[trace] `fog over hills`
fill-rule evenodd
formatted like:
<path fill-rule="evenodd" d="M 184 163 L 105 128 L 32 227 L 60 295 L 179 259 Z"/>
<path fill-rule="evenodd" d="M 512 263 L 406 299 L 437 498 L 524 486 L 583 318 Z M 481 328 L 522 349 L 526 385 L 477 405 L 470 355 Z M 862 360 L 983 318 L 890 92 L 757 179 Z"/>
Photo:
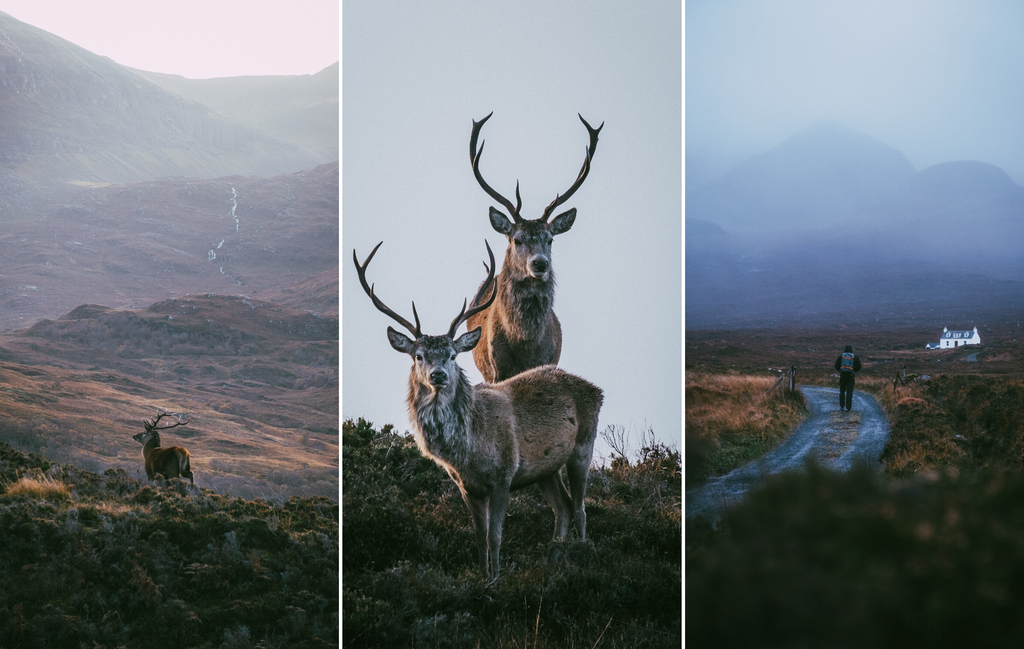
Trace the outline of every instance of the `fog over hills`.
<path fill-rule="evenodd" d="M 686 273 L 686 328 L 761 326 L 775 324 L 896 323 L 919 319 L 952 325 L 987 314 L 1024 312 L 1024 260 L 1018 250 L 1024 235 L 1024 191 L 1002 169 L 983 162 L 957 161 L 938 164 L 916 172 L 903 154 L 867 136 L 832 125 L 806 130 L 702 187 L 687 188 Z"/>
<path fill-rule="evenodd" d="M 247 294 L 327 315 L 337 315 L 337 249 L 339 233 L 338 92 L 337 64 L 313 75 L 191 80 L 130 69 L 0 12 L 0 325 L 0 329 L 25 327 L 42 318 L 56 318 L 85 302 L 113 308 L 138 308 L 187 293 Z"/>
<path fill-rule="evenodd" d="M 24 192 L 24 184 L 46 186 L 68 182 L 108 183 L 180 176 L 208 178 L 235 175 L 274 175 L 308 169 L 337 158 L 281 139 L 287 128 L 278 127 L 275 134 L 264 132 L 178 93 L 170 92 L 139 73 L 0 12 L 0 108 L 4 117 L 0 129 L 0 170 L 4 171 L 7 185 Z"/>

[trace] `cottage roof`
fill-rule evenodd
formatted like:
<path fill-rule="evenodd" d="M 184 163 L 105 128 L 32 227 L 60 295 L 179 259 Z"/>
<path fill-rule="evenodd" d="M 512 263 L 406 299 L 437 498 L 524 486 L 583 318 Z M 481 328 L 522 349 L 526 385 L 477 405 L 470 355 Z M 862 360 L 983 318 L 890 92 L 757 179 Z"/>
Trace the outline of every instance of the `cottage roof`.
<path fill-rule="evenodd" d="M 941 338 L 970 338 L 977 333 L 977 327 L 975 326 L 973 330 L 950 330 L 944 327 Z"/>

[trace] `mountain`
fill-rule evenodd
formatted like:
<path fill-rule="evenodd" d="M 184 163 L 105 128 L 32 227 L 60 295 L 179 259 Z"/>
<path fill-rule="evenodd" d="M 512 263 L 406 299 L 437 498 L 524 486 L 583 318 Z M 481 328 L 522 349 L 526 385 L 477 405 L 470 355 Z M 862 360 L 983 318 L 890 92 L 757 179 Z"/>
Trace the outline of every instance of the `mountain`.
<path fill-rule="evenodd" d="M 249 76 L 194 80 L 180 76 L 141 71 L 137 72 L 165 89 L 202 104 L 230 118 L 323 157 L 323 162 L 339 160 L 339 64 L 335 63 L 314 75 L 274 76 Z"/>
<path fill-rule="evenodd" d="M 87 301 L 116 308 L 136 308 L 160 300 L 196 293 L 245 294 L 262 298 L 271 296 L 291 306 L 336 315 L 339 226 L 339 171 L 337 162 L 295 173 L 269 177 L 235 176 L 205 180 L 179 178 L 97 186 L 68 185 L 36 196 L 33 209 L 23 214 L 6 213 L 0 240 L 0 329 L 24 327 L 43 317 L 53 319 Z"/>
<path fill-rule="evenodd" d="M 27 187 L 77 183 L 121 183 L 180 176 L 210 178 L 234 175 L 275 175 L 309 169 L 338 158 L 301 147 L 236 120 L 198 102 L 165 89 L 146 76 L 0 12 L 0 164 L 0 190 L 24 196 Z"/>
<path fill-rule="evenodd" d="M 870 138 L 837 128 L 807 130 L 765 154 L 752 158 L 713 183 L 688 192 L 686 244 L 686 315 L 688 328 L 766 325 L 771 323 L 904 322 L 909 318 L 934 318 L 939 326 L 981 317 L 1010 317 L 1024 298 L 1024 258 L 1019 253 L 1019 243 L 1024 237 L 1024 191 L 1002 169 L 979 161 L 956 161 L 938 164 L 914 174 L 903 155 Z"/>
<path fill-rule="evenodd" d="M 822 125 L 800 132 L 769 151 L 749 159 L 718 179 L 687 192 L 686 209 L 687 219 L 704 220 L 718 224 L 727 230 L 774 231 L 827 225 L 851 217 L 859 208 L 871 204 L 890 192 L 898 183 L 914 174 L 913 166 L 903 154 L 870 137 L 837 125 Z"/>

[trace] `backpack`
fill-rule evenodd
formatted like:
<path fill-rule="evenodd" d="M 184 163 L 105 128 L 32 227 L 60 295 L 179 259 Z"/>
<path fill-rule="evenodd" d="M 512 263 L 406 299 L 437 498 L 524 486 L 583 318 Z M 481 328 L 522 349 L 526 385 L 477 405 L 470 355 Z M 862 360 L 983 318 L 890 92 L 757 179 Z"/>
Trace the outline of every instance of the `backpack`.
<path fill-rule="evenodd" d="M 841 359 L 840 372 L 854 372 L 854 361 L 855 355 L 850 352 L 845 352 L 841 355 Z"/>

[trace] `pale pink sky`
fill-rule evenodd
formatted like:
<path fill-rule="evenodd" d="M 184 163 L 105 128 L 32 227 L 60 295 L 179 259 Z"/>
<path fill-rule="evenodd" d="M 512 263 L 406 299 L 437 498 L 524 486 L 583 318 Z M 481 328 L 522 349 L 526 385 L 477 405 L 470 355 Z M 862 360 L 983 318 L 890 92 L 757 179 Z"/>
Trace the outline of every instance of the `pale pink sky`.
<path fill-rule="evenodd" d="M 284 75 L 313 74 L 339 60 L 339 0 L 76 0 L 0 0 L 0 10 L 23 22 L 56 35 L 90 51 L 132 68 L 199 78 L 251 75 Z"/>

